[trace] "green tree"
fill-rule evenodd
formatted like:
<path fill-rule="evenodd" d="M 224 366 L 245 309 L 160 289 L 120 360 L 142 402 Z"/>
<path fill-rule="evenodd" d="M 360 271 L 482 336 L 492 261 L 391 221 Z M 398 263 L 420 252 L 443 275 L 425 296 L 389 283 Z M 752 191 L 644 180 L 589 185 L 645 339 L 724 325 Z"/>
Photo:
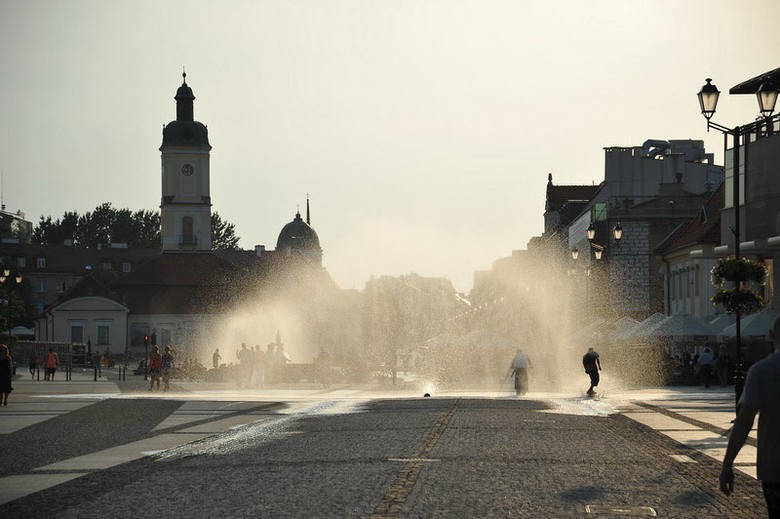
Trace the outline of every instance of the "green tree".
<path fill-rule="evenodd" d="M 240 238 L 235 233 L 235 225 L 226 221 L 223 221 L 218 213 L 214 212 L 211 216 L 211 229 L 212 249 L 217 250 L 235 250 L 239 249 L 238 244 Z"/>

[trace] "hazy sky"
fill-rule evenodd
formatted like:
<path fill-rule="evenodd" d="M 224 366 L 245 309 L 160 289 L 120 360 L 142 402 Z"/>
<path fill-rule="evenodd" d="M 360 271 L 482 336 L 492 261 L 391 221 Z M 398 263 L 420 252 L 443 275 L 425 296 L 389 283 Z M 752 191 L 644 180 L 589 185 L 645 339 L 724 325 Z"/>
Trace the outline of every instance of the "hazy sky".
<path fill-rule="evenodd" d="M 470 290 L 474 270 L 484 269 L 541 233 L 547 173 L 559 184 L 589 184 L 603 179 L 603 147 L 641 145 L 645 139 L 703 139 L 721 163 L 723 138 L 719 133 L 706 133 L 695 95 L 707 76 L 722 90 L 780 65 L 779 1 L 499 1 L 287 0 L 265 1 L 0 1 L 0 168 L 3 200 L 11 211 L 21 210 L 35 223 L 41 215 L 61 216 L 67 209 L 83 213 L 106 201 L 121 209 L 159 208 L 161 126 L 175 118 L 174 92 L 181 83 L 182 64 L 195 95 L 195 118 L 208 125 L 211 145 L 211 193 L 214 210 L 236 225 L 242 247 L 275 246 L 278 233 L 311 193 L 312 221 L 324 250 L 324 264 L 342 288 L 361 288 L 371 274 L 448 276 L 459 290 Z M 723 96 L 716 119 L 727 126 L 751 121 L 758 111 L 754 96 Z"/>

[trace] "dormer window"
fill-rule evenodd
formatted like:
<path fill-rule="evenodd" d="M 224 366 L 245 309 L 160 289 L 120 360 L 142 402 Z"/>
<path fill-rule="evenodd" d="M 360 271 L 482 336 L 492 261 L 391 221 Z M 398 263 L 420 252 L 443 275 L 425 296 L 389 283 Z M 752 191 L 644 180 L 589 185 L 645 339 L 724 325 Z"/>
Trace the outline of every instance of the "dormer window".
<path fill-rule="evenodd" d="M 122 263 L 122 272 L 125 273 L 130 273 L 131 271 L 131 263 L 126 261 Z"/>

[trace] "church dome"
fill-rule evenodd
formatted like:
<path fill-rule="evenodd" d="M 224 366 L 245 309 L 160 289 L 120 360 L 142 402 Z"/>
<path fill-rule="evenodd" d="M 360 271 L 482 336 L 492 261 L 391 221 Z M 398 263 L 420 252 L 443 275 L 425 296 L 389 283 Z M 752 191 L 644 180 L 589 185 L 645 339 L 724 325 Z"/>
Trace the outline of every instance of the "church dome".
<path fill-rule="evenodd" d="M 294 220 L 283 227 L 278 237 L 276 249 L 280 251 L 287 249 L 296 250 L 306 252 L 321 253 L 319 238 L 315 230 L 301 218 L 300 212 L 297 212 Z"/>

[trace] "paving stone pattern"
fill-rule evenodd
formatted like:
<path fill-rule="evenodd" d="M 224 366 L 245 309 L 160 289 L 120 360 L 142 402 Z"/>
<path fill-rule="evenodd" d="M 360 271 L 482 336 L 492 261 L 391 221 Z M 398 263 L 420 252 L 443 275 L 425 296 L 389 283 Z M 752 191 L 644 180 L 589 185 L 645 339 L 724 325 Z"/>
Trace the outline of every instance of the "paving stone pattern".
<path fill-rule="evenodd" d="M 29 517 L 43 513 L 56 517 L 501 517 L 597 517 L 585 510 L 589 504 L 602 510 L 653 507 L 658 517 L 766 517 L 760 483 L 738 472 L 736 496 L 725 497 L 716 489 L 719 463 L 619 414 L 605 417 L 546 413 L 544 403 L 524 400 L 437 398 L 371 401 L 359 413 L 304 416 L 290 422 L 285 432 L 270 439 L 262 434 L 243 444 L 245 448 L 216 455 L 198 455 L 166 460 L 150 457 L 96 472 L 0 506 L 0 518 Z M 131 426 L 127 423 L 111 423 L 117 401 L 110 400 L 101 405 L 89 406 L 89 421 L 97 428 Z M 697 463 L 679 463 L 670 455 L 683 453 Z M 160 406 L 160 401 L 138 400 L 136 406 Z M 61 425 L 54 434 L 66 434 Z M 599 517 L 624 517 L 619 513 Z"/>

